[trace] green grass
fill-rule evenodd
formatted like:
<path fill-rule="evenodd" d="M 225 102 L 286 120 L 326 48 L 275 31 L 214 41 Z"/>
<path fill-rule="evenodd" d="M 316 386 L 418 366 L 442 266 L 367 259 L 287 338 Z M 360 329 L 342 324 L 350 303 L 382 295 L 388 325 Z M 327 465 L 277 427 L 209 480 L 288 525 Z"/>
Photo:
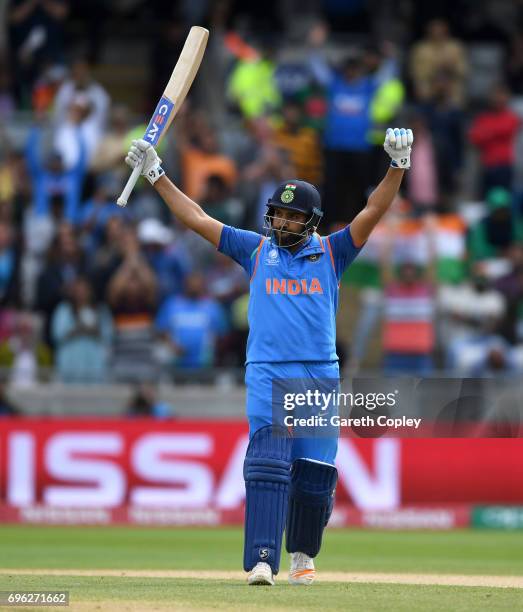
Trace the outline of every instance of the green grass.
<path fill-rule="evenodd" d="M 522 598 L 521 589 L 500 589 L 461 587 L 355 584 L 317 584 L 309 588 L 292 587 L 284 583 L 274 588 L 250 587 L 239 581 L 213 581 L 177 579 L 145 579 L 104 577 L 96 578 L 80 577 L 6 576 L 1 589 L 26 590 L 69 590 L 71 609 L 78 602 L 91 602 L 90 610 L 117 610 L 119 606 L 134 605 L 134 610 L 190 608 L 200 610 L 207 609 L 230 610 L 344 610 L 402 612 L 412 610 L 437 611 L 464 611 L 520 609 Z"/>
<path fill-rule="evenodd" d="M 187 609 L 204 610 L 321 610 L 410 611 L 465 611 L 522 609 L 523 590 L 501 588 L 345 583 L 318 583 L 309 588 L 290 587 L 286 582 L 287 556 L 283 556 L 281 575 L 275 588 L 249 587 L 242 581 L 113 577 L 22 575 L 0 574 L 0 590 L 70 590 L 71 609 L 90 610 L 131 611 Z M 0 569 L 45 569 L 240 570 L 242 558 L 242 531 L 235 528 L 211 529 L 155 529 L 116 527 L 101 528 L 5 526 L 0 526 Z M 523 533 L 494 531 L 402 532 L 346 530 L 328 530 L 317 564 L 318 570 L 352 571 L 506 575 L 523 575 Z"/>
<path fill-rule="evenodd" d="M 242 543 L 242 530 L 235 528 L 211 529 L 156 529 L 113 527 L 37 527 L 0 525 L 0 568 L 153 569 L 208 569 L 231 570 L 241 569 Z M 319 569 L 341 571 L 364 571 L 516 575 L 523 575 L 523 532 L 483 531 L 464 530 L 443 532 L 415 531 L 395 532 L 333 529 L 326 532 L 323 548 L 317 563 Z M 281 565 L 285 568 L 287 559 L 285 554 Z"/>

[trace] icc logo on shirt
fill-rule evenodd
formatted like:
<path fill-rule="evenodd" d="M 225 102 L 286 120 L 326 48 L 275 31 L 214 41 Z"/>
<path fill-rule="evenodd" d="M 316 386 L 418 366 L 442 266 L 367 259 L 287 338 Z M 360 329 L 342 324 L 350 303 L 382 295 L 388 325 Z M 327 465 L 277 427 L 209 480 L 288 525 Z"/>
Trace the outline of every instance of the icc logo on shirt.
<path fill-rule="evenodd" d="M 279 264 L 279 255 L 277 249 L 274 248 L 269 251 L 266 261 L 266 265 L 275 265 Z"/>

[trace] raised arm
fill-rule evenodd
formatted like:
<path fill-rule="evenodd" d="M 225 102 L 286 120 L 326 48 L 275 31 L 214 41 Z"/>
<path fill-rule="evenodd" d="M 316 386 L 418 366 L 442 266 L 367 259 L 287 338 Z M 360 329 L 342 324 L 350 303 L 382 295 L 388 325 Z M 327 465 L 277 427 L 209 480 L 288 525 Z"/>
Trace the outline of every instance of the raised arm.
<path fill-rule="evenodd" d="M 391 165 L 383 179 L 370 195 L 364 209 L 355 217 L 350 226 L 351 236 L 356 247 L 363 246 L 370 234 L 392 203 L 399 190 L 405 169 L 410 168 L 410 155 L 413 136 L 411 129 L 394 129 L 388 128 L 385 140 L 384 148 L 391 158 Z"/>
<path fill-rule="evenodd" d="M 154 187 L 179 222 L 197 233 L 217 247 L 219 245 L 223 224 L 205 213 L 201 207 L 187 196 L 173 184 L 165 174 L 160 165 L 161 161 L 152 145 L 143 140 L 136 140 L 133 144 L 126 158 L 126 163 L 133 168 L 140 166 L 142 167 L 141 173 Z"/>
<path fill-rule="evenodd" d="M 219 245 L 223 224 L 215 219 L 209 216 L 197 203 L 192 200 L 173 184 L 167 176 L 163 175 L 155 184 L 154 186 L 159 194 L 168 206 L 177 219 L 184 225 L 197 233 L 217 247 Z"/>

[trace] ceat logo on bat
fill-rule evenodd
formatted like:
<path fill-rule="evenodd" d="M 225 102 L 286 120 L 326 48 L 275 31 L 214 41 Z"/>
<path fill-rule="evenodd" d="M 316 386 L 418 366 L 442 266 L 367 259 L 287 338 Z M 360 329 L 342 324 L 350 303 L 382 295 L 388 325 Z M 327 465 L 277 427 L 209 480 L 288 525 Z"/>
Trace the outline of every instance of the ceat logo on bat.
<path fill-rule="evenodd" d="M 144 135 L 144 139 L 155 145 L 158 141 L 165 127 L 168 118 L 174 106 L 172 102 L 163 96 L 159 102 L 146 130 Z"/>

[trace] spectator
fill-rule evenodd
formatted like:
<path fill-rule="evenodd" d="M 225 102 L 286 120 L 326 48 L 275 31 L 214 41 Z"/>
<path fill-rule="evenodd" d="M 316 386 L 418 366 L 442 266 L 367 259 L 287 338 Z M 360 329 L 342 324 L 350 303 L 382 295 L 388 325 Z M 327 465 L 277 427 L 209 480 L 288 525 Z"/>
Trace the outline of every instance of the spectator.
<path fill-rule="evenodd" d="M 51 328 L 56 351 L 55 355 L 56 371 L 59 381 L 66 383 L 99 383 L 106 380 L 110 345 L 112 334 L 112 324 L 110 314 L 105 306 L 95 304 L 93 300 L 92 288 L 89 281 L 85 277 L 77 276 L 70 285 L 67 292 L 68 298 L 57 305 L 52 317 Z"/>
<path fill-rule="evenodd" d="M 298 101 L 302 107 L 303 119 L 303 125 L 319 131 L 323 130 L 327 109 L 327 102 L 324 89 L 319 81 L 311 64 L 306 56 L 298 60 L 280 60 L 275 76 L 284 100 L 292 99 Z M 328 38 L 329 28 L 323 20 L 316 20 L 309 28 L 307 43 L 314 49 L 322 47 Z"/>
<path fill-rule="evenodd" d="M 159 419 L 165 419 L 173 416 L 171 407 L 166 403 L 158 400 L 156 390 L 154 385 L 148 382 L 143 382 L 136 386 L 127 406 L 127 415 L 131 417 L 151 417 Z"/>
<path fill-rule="evenodd" d="M 255 231 L 260 231 L 264 226 L 264 217 L 268 200 L 279 183 L 287 177 L 292 176 L 292 169 L 287 158 L 276 148 L 270 144 L 268 124 L 264 118 L 251 123 L 250 127 L 254 141 L 257 145 L 257 151 L 255 159 L 244 168 L 242 179 L 242 188 L 247 200 L 253 202 L 247 208 L 250 212 L 248 223 Z"/>
<path fill-rule="evenodd" d="M 418 107 L 418 111 L 429 129 L 434 150 L 437 172 L 439 199 L 440 204 L 447 209 L 459 183 L 460 171 L 463 165 L 464 147 L 464 130 L 465 116 L 462 110 L 454 101 L 452 97 L 452 80 L 447 72 L 443 72 L 434 77 L 431 96 Z"/>
<path fill-rule="evenodd" d="M 410 54 L 410 73 L 413 80 L 416 98 L 422 102 L 431 99 L 434 95 L 433 86 L 438 75 L 445 72 L 450 80 L 450 101 L 458 107 L 462 106 L 465 99 L 465 80 L 468 71 L 465 50 L 462 44 L 457 40 L 451 37 L 447 22 L 442 19 L 434 19 L 428 22 L 426 30 L 426 36 L 413 47 Z"/>
<path fill-rule="evenodd" d="M 457 361 L 454 365 L 455 369 L 461 376 L 480 377 L 519 375 L 523 372 L 523 356 L 522 351 L 517 348 L 511 346 L 505 342 L 500 337 L 492 336 L 484 339 L 476 344 L 470 343 L 462 345 L 457 355 Z"/>
<path fill-rule="evenodd" d="M 95 173 L 105 173 L 110 171 L 116 173 L 119 179 L 126 175 L 126 166 L 122 164 L 122 160 L 125 156 L 129 144 L 130 122 L 130 115 L 129 110 L 126 106 L 120 105 L 114 105 L 110 114 L 110 124 L 107 130 L 103 134 L 92 158 L 90 164 L 90 170 Z"/>
<path fill-rule="evenodd" d="M 81 194 L 86 165 L 85 149 L 80 132 L 75 132 L 80 153 L 75 166 L 65 169 L 61 154 L 55 150 L 48 156 L 45 166 L 41 163 L 39 150 L 41 138 L 41 126 L 33 126 L 26 147 L 27 162 L 31 176 L 33 191 L 33 211 L 36 216 L 48 216 L 50 212 L 50 202 L 53 196 L 59 194 L 63 195 L 65 207 L 64 216 L 71 223 L 75 222 L 79 210 Z"/>
<path fill-rule="evenodd" d="M 128 220 L 130 217 L 130 213 L 127 209 L 115 206 L 115 202 L 120 190 L 120 184 L 113 175 L 106 174 L 97 176 L 94 191 L 92 197 L 84 203 L 78 213 L 75 223 L 80 229 L 84 239 L 86 249 L 90 254 L 94 254 L 96 250 L 101 244 L 103 240 L 103 236 L 108 220 L 113 217 L 118 216 Z"/>
<path fill-rule="evenodd" d="M 217 135 L 210 127 L 196 123 L 197 127 L 190 136 L 187 132 L 182 139 L 181 152 L 181 162 L 184 192 L 191 198 L 197 201 L 201 200 L 208 178 L 214 175 L 220 176 L 231 189 L 235 184 L 237 177 L 237 171 L 234 161 L 219 152 Z"/>
<path fill-rule="evenodd" d="M 44 337 L 48 346 L 53 346 L 53 341 L 50 329 L 50 323 L 52 314 L 57 305 L 65 298 L 65 287 L 78 276 L 84 273 L 86 268 L 86 262 L 82 253 L 76 236 L 71 226 L 65 222 L 59 226 L 57 234 L 48 250 L 46 263 L 37 280 L 36 301 L 35 308 L 44 315 Z"/>
<path fill-rule="evenodd" d="M 15 191 L 15 185 L 13 169 L 13 155 L 12 151 L 8 149 L 2 156 L 0 159 L 0 218 L 3 220 L 11 220 L 13 211 L 13 202 Z M 7 138 L 7 136 L 3 134 L 0 127 L 0 137 Z"/>
<path fill-rule="evenodd" d="M 227 333 L 218 338 L 217 349 L 217 366 L 240 366 L 244 363 L 245 339 L 243 335 L 243 320 L 237 315 L 241 297 L 248 296 L 248 281 L 242 268 L 231 259 L 219 252 L 215 251 L 213 264 L 208 272 L 206 279 L 209 296 L 221 304 L 226 319 Z M 248 327 L 246 319 L 244 324 Z"/>
<path fill-rule="evenodd" d="M 16 230 L 20 230 L 23 224 L 23 218 L 30 200 L 31 192 L 31 182 L 28 176 L 28 169 L 26 163 L 26 157 L 23 151 L 19 151 L 6 147 L 0 168 L 0 218 L 13 223 Z M 0 129 L 0 138 L 2 138 L 1 127 Z M 5 142 L 7 142 L 7 136 L 5 136 Z"/>
<path fill-rule="evenodd" d="M 233 357 L 231 364 L 240 367 L 244 365 L 247 341 L 249 330 L 248 315 L 249 293 L 244 293 L 231 304 L 231 331 L 229 335 L 229 355 Z"/>
<path fill-rule="evenodd" d="M 210 175 L 207 179 L 205 188 L 200 203 L 202 207 L 209 215 L 227 225 L 237 225 L 242 223 L 244 212 L 241 202 L 236 198 L 232 196 L 230 187 L 224 179 L 219 175 Z"/>
<path fill-rule="evenodd" d="M 322 117 L 314 117 L 314 107 L 322 102 L 322 98 L 317 89 L 317 85 L 309 65 L 303 57 L 287 59 L 283 57 L 278 63 L 275 74 L 275 80 L 284 104 L 289 101 L 299 105 L 303 114 L 303 125 L 309 125 Z"/>
<path fill-rule="evenodd" d="M 154 272 L 158 283 L 159 301 L 171 296 L 180 294 L 190 267 L 189 254 L 185 252 L 184 246 L 175 239 L 173 231 L 155 218 L 142 220 L 138 226 L 138 236 L 145 259 Z"/>
<path fill-rule="evenodd" d="M 51 111 L 55 100 L 56 94 L 61 86 L 67 74 L 65 67 L 60 65 L 52 65 L 45 68 L 37 80 L 33 89 L 32 98 L 32 103 L 33 109 L 36 114 L 44 114 Z"/>
<path fill-rule="evenodd" d="M 213 299 L 205 296 L 204 278 L 198 274 L 190 274 L 186 280 L 184 295 L 168 298 L 161 306 L 156 321 L 156 327 L 162 336 L 163 340 L 170 344 L 173 354 L 176 355 L 175 363 L 178 368 L 196 369 L 214 366 L 216 356 L 215 352 L 217 338 L 227 331 L 226 323 L 222 307 Z"/>
<path fill-rule="evenodd" d="M 89 164 L 99 144 L 106 126 L 110 100 L 108 94 L 102 86 L 93 80 L 88 62 L 80 58 L 74 62 L 71 68 L 71 77 L 63 83 L 56 96 L 54 115 L 54 146 L 61 154 L 65 168 L 74 167 L 82 156 L 78 142 L 77 131 L 80 131 L 85 151 L 85 159 Z"/>
<path fill-rule="evenodd" d="M 154 273 L 140 252 L 135 229 L 126 228 L 123 235 L 122 248 L 123 261 L 113 274 L 108 286 L 107 299 L 112 311 L 115 328 L 113 352 L 113 374 L 115 379 L 127 381 L 149 380 L 155 377 L 156 369 L 153 359 L 153 322 L 157 299 L 157 283 Z"/>
<path fill-rule="evenodd" d="M 214 299 L 218 301 L 228 310 L 233 302 L 239 297 L 248 291 L 248 282 L 242 269 L 230 258 L 215 250 L 214 262 L 207 276 L 207 283 L 210 296 Z"/>
<path fill-rule="evenodd" d="M 102 241 L 91 260 L 89 268 L 93 283 L 94 291 L 97 301 L 101 302 L 106 300 L 107 287 L 112 276 L 123 261 L 124 255 L 124 247 L 126 239 L 126 226 L 123 218 L 119 216 L 111 216 L 108 220 L 102 235 Z"/>
<path fill-rule="evenodd" d="M 505 312 L 505 305 L 503 297 L 500 293 L 491 287 L 484 265 L 478 263 L 474 266 L 472 279 L 458 286 L 442 287 L 439 294 L 438 303 L 441 316 L 441 333 L 442 345 L 446 347 L 446 363 L 449 368 L 463 368 L 462 362 L 475 358 L 473 354 L 483 355 L 485 348 L 490 342 Z"/>
<path fill-rule="evenodd" d="M 12 70 L 15 80 L 15 91 L 18 102 L 25 108 L 29 107 L 32 86 L 45 64 L 62 64 L 64 59 L 65 43 L 65 31 L 64 24 L 69 12 L 69 0 L 47 0 L 43 2 L 32 0 L 11 0 L 7 15 L 10 25 L 10 39 Z"/>
<path fill-rule="evenodd" d="M 523 224 L 521 218 L 511 210 L 512 198 L 510 191 L 502 187 L 494 187 L 487 193 L 486 200 L 488 211 L 484 217 L 469 228 L 468 244 L 470 256 L 474 261 L 495 258 L 503 256 L 506 250 L 515 242 L 523 240 Z"/>
<path fill-rule="evenodd" d="M 315 185 L 322 185 L 322 160 L 318 137 L 315 130 L 304 126 L 303 108 L 299 103 L 292 101 L 286 101 L 282 109 L 282 122 L 273 132 L 271 140 L 272 144 L 286 154 L 294 170 L 292 174 Z"/>
<path fill-rule="evenodd" d="M 384 367 L 387 373 L 391 374 L 404 373 L 423 375 L 429 374 L 433 368 L 433 353 L 435 346 L 433 289 L 431 283 L 427 281 L 424 272 L 413 263 L 405 262 L 399 266 L 398 275 L 395 281 L 390 281 L 386 284 L 384 303 L 385 317 L 383 343 L 384 355 Z"/>
<path fill-rule="evenodd" d="M 5 342 L 0 345 L 0 365 L 9 368 L 9 382 L 18 388 L 34 386 L 40 378 L 40 368 L 48 368 L 51 364 L 51 354 L 47 345 L 41 339 L 41 322 L 35 314 L 24 311 L 17 311 L 13 319 L 13 325 Z"/>
<path fill-rule="evenodd" d="M 258 45 L 258 49 L 244 57 L 239 57 L 229 78 L 227 86 L 227 96 L 239 110 L 245 119 L 251 120 L 269 114 L 279 107 L 281 103 L 280 93 L 277 88 L 275 73 L 276 67 L 268 52 L 262 51 L 263 45 Z"/>
<path fill-rule="evenodd" d="M 504 85 L 498 85 L 492 92 L 489 102 L 489 109 L 479 114 L 472 123 L 469 134 L 470 142 L 478 148 L 482 167 L 482 195 L 485 196 L 488 191 L 494 187 L 503 187 L 511 191 L 513 179 L 513 169 L 515 157 L 515 140 L 520 124 L 519 117 L 509 108 L 510 92 Z"/>
<path fill-rule="evenodd" d="M 367 73 L 377 82 L 377 89 L 371 101 L 369 111 L 372 125 L 367 138 L 372 143 L 371 176 L 371 185 L 377 185 L 387 170 L 387 163 L 386 156 L 383 156 L 383 144 L 387 127 L 395 124 L 402 107 L 405 96 L 405 89 L 398 75 L 399 70 L 396 56 L 396 51 L 391 43 L 385 42 L 383 47 L 386 52 L 372 45 L 366 48 L 363 59 Z M 418 142 L 416 131 L 416 144 Z"/>
<path fill-rule="evenodd" d="M 408 373 L 414 375 L 427 375 L 434 369 L 433 354 L 435 347 L 435 291 L 434 254 L 433 243 L 430 247 L 430 258 L 427 266 L 423 268 L 411 260 L 400 263 L 395 278 L 392 269 L 390 249 L 393 243 L 389 242 L 383 252 L 382 270 L 384 289 L 384 320 L 383 337 L 384 369 L 389 374 Z M 426 225 L 433 241 L 432 219 L 427 218 Z"/>
<path fill-rule="evenodd" d="M 56 235 L 57 227 L 60 223 L 60 216 L 64 209 L 63 198 L 59 193 L 50 198 L 49 206 L 51 215 L 36 215 L 33 207 L 25 211 L 23 222 L 23 231 L 24 247 L 20 270 L 21 290 L 22 300 L 24 304 L 32 306 L 36 304 L 37 282 L 38 278 L 46 262 L 47 254 Z"/>
<path fill-rule="evenodd" d="M 319 53 L 315 53 L 311 59 L 312 65 L 319 80 L 327 87 L 328 105 L 324 134 L 325 158 L 325 188 L 324 199 L 326 203 L 325 222 L 329 224 L 351 221 L 364 206 L 366 199 L 366 192 L 370 184 L 371 142 L 367 139 L 372 125 L 369 109 L 377 88 L 377 82 L 367 74 L 361 57 L 351 57 L 345 60 L 341 72 L 332 72 Z"/>

